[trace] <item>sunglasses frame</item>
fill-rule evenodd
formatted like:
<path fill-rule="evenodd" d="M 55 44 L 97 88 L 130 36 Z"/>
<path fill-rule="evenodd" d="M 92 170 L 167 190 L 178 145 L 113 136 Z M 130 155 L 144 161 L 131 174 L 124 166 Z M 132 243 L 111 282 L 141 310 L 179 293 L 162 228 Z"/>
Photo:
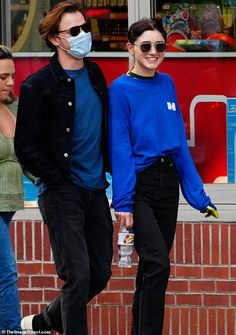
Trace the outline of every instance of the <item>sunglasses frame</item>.
<path fill-rule="evenodd" d="M 139 46 L 141 51 L 144 53 L 149 52 L 151 49 L 153 45 L 154 45 L 156 52 L 161 53 L 162 53 L 166 52 L 168 45 L 166 42 L 159 41 L 155 43 L 152 43 L 148 41 L 144 41 L 139 44 L 135 44 L 133 45 Z M 163 50 L 158 50 L 158 46 L 163 46 L 161 45 L 165 45 L 165 49 Z M 146 46 L 148 45 L 149 48 L 146 50 L 141 47 Z"/>
<path fill-rule="evenodd" d="M 76 26 L 71 27 L 70 29 L 58 31 L 58 33 L 67 32 L 68 32 L 74 37 L 79 35 L 81 31 L 81 29 L 86 33 L 87 33 L 91 31 L 91 27 L 89 22 L 85 22 L 84 24 Z"/>

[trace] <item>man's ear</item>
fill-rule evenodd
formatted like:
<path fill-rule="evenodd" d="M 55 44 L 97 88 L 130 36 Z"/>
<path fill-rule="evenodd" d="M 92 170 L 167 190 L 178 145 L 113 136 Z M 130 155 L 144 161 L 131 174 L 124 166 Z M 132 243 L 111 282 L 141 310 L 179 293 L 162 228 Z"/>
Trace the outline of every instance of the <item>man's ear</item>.
<path fill-rule="evenodd" d="M 55 35 L 50 35 L 49 34 L 48 39 L 53 45 L 58 46 L 59 45 L 58 41 L 58 37 Z"/>

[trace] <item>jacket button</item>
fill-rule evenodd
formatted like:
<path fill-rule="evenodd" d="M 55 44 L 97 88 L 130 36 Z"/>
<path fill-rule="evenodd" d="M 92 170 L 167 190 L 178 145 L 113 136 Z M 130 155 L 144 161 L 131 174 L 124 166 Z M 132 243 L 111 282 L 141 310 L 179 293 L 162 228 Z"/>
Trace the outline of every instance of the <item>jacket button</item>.
<path fill-rule="evenodd" d="M 68 157 L 68 153 L 64 153 L 64 157 L 67 158 Z"/>
<path fill-rule="evenodd" d="M 70 128 L 66 128 L 66 132 L 69 133 L 70 132 Z"/>
<path fill-rule="evenodd" d="M 71 78 L 67 78 L 67 82 L 71 82 L 73 80 Z"/>
<path fill-rule="evenodd" d="M 72 102 L 70 100 L 68 103 L 69 106 L 72 106 Z"/>

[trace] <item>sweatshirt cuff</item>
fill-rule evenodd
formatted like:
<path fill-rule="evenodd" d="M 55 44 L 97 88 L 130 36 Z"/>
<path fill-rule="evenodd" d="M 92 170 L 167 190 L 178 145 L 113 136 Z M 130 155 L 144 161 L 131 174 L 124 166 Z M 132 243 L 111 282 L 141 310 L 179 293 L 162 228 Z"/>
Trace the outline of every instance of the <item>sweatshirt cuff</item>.
<path fill-rule="evenodd" d="M 133 212 L 134 211 L 132 206 L 128 205 L 120 207 L 115 207 L 115 212 Z"/>
<path fill-rule="evenodd" d="M 212 207 L 216 212 L 217 210 L 217 209 L 215 205 L 210 201 L 209 202 L 205 207 L 200 210 L 201 213 L 205 213 L 208 206 Z"/>

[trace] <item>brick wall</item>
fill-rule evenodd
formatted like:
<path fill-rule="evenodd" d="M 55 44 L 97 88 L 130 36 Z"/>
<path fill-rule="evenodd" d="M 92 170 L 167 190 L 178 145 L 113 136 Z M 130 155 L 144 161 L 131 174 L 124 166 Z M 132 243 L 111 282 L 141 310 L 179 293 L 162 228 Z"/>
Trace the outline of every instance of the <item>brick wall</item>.
<path fill-rule="evenodd" d="M 236 223 L 186 222 L 178 222 L 175 241 L 171 253 L 171 276 L 167 290 L 164 335 L 236 335 Z M 47 227 L 40 221 L 15 221 L 11 228 L 12 239 L 18 263 L 20 299 L 23 315 L 34 314 L 39 312 L 58 294 L 61 284 L 60 280 L 56 276 L 47 234 Z M 88 305 L 88 315 L 91 335 L 130 335 L 131 311 L 132 298 L 135 284 L 135 275 L 137 267 L 137 258 L 135 254 L 134 258 L 135 264 L 131 269 L 119 269 L 114 262 L 112 266 L 113 275 L 105 290 Z M 115 230 L 114 239 L 115 245 L 114 260 L 117 256 L 116 243 L 118 225 L 114 223 Z"/>

